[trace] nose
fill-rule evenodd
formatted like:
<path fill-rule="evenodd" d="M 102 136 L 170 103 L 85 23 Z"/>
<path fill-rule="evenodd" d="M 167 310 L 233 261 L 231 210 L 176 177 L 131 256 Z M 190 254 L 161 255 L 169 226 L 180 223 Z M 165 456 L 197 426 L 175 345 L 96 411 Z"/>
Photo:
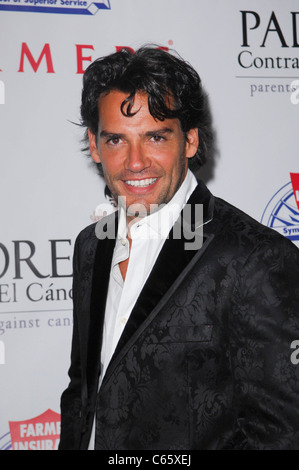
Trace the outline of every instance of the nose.
<path fill-rule="evenodd" d="M 132 143 L 129 147 L 125 164 L 127 170 L 129 170 L 135 173 L 141 172 L 142 171 L 150 166 L 150 159 L 146 154 L 141 144 L 136 143 Z"/>

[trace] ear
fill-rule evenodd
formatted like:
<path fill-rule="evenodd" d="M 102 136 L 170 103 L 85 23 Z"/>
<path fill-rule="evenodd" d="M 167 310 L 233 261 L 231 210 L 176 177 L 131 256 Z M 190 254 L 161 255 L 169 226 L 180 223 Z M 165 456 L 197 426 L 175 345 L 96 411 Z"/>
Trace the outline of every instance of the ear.
<path fill-rule="evenodd" d="M 93 162 L 99 163 L 101 162 L 100 157 L 97 146 L 96 137 L 94 133 L 89 129 L 88 130 L 88 135 L 90 148 L 90 152 L 93 160 L 95 161 Z"/>
<path fill-rule="evenodd" d="M 198 149 L 199 143 L 198 128 L 194 128 L 189 130 L 186 134 L 185 154 L 186 159 L 187 158 L 192 158 L 196 153 Z"/>

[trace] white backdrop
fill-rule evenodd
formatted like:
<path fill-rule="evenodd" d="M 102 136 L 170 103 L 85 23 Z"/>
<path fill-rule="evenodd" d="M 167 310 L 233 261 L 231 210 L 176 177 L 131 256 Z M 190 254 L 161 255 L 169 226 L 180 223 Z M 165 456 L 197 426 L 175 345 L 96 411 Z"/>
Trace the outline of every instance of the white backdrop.
<path fill-rule="evenodd" d="M 115 0 L 93 3 L 88 0 L 0 0 L 0 153 L 1 157 L 0 184 L 1 217 L 0 246 L 0 449 L 56 449 L 59 436 L 59 405 L 61 393 L 67 384 L 72 326 L 71 281 L 72 268 L 71 261 L 74 241 L 79 231 L 92 222 L 91 217 L 96 207 L 105 201 L 102 181 L 81 149 L 82 129 L 73 123 L 78 122 L 83 71 L 92 60 L 112 52 L 122 46 L 135 48 L 150 42 L 174 49 L 198 70 L 209 97 L 215 131 L 217 150 L 211 163 L 203 169 L 202 176 L 214 194 L 224 198 L 257 219 L 290 237 L 299 247 L 299 183 L 292 185 L 290 173 L 299 174 L 298 143 L 299 96 L 299 0 L 213 0 Z"/>

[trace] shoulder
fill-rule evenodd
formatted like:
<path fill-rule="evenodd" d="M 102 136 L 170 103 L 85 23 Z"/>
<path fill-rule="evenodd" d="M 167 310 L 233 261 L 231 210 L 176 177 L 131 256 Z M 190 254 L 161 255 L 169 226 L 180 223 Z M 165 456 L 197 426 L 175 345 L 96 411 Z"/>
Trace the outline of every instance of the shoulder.
<path fill-rule="evenodd" d="M 299 250 L 290 240 L 283 236 L 273 229 L 265 226 L 241 210 L 221 198 L 215 197 L 214 213 L 215 231 L 222 240 L 226 240 L 230 244 L 237 246 L 242 246 L 245 251 L 255 251 L 259 248 L 264 249 L 267 247 L 276 248 L 282 247 L 283 250 L 290 251 L 297 257 L 299 254 Z"/>
<path fill-rule="evenodd" d="M 95 236 L 95 231 L 96 223 L 93 223 L 81 230 L 76 239 L 76 243 L 82 243 L 86 240 L 92 240 Z"/>
<path fill-rule="evenodd" d="M 75 251 L 80 251 L 85 248 L 89 246 L 94 244 L 97 240 L 95 230 L 96 226 L 96 222 L 84 228 L 78 235 L 75 241 Z"/>
<path fill-rule="evenodd" d="M 102 218 L 98 221 L 86 227 L 81 231 L 77 237 L 75 242 L 74 257 L 83 258 L 88 261 L 92 260 L 95 256 L 95 252 L 99 243 L 103 246 L 103 243 L 107 238 L 115 240 L 117 231 L 117 211 Z"/>
<path fill-rule="evenodd" d="M 88 264 L 90 262 L 94 259 L 94 255 L 96 250 L 98 240 L 97 239 L 95 231 L 96 223 L 93 223 L 82 230 L 78 235 L 75 241 L 74 250 L 74 255 L 73 259 L 75 268 L 75 265 L 78 269 L 81 265 L 81 260 Z"/>

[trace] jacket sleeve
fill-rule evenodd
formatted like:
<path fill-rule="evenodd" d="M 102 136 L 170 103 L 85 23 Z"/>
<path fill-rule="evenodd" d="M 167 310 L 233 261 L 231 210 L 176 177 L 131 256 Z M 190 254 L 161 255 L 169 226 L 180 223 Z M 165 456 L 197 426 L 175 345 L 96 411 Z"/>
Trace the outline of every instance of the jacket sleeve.
<path fill-rule="evenodd" d="M 294 346 L 299 339 L 299 250 L 288 240 L 279 236 L 259 244 L 247 259 L 238 278 L 233 292 L 229 326 L 230 332 L 230 343 L 229 354 L 234 381 L 236 405 L 236 435 L 242 436 L 243 449 L 274 450 L 299 449 L 299 366 L 294 359 Z"/>
<path fill-rule="evenodd" d="M 63 393 L 61 397 L 61 429 L 59 450 L 77 450 L 79 439 L 80 441 L 81 427 L 81 369 L 80 348 L 77 315 L 78 278 L 79 256 L 79 237 L 75 244 L 73 263 L 73 332 L 71 352 L 71 363 L 68 374 L 70 378 L 70 382 L 67 388 Z"/>

